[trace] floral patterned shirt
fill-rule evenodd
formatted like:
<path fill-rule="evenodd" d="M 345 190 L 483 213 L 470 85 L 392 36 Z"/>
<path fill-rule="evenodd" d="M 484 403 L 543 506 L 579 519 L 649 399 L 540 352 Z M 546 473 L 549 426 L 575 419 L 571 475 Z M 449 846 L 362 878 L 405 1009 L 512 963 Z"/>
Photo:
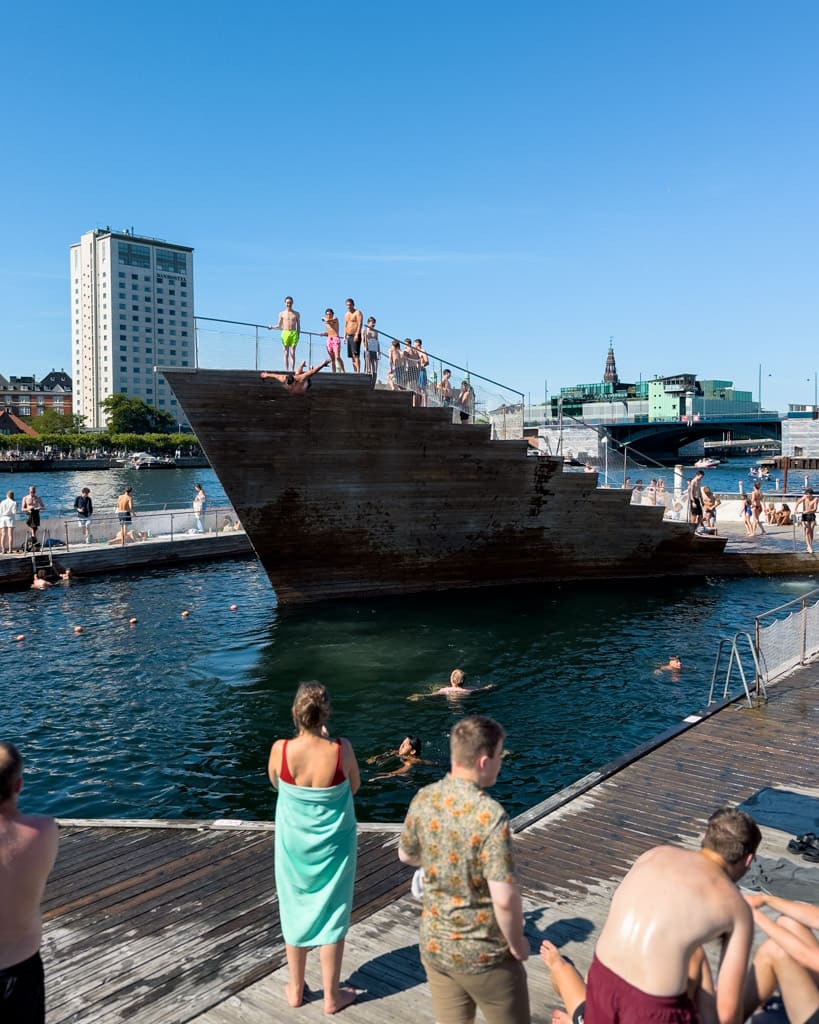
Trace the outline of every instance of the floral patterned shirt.
<path fill-rule="evenodd" d="M 424 873 L 423 905 L 419 943 L 421 958 L 441 972 L 478 973 L 496 965 L 508 957 L 509 951 L 494 914 L 488 881 L 512 882 L 515 878 L 508 816 L 501 805 L 474 783 L 448 774 L 441 780 L 420 790 L 411 802 L 400 840 L 401 847 L 411 858 L 420 858 Z"/>

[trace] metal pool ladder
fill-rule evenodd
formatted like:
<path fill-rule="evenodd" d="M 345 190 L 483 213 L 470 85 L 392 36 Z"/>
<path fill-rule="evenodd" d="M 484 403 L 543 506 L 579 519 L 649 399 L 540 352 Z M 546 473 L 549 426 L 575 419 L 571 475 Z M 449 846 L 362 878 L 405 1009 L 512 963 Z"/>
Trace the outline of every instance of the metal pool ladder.
<path fill-rule="evenodd" d="M 756 651 L 750 633 L 746 631 L 741 631 L 730 637 L 720 639 L 713 670 L 708 702 L 709 706 L 714 700 L 714 693 L 724 649 L 729 649 L 722 699 L 727 699 L 734 665 L 737 666 L 743 685 L 749 709 L 759 705 L 763 699 L 767 702 L 767 695 Z M 755 672 L 756 692 L 753 698 L 749 688 L 739 649 L 739 642 L 745 639 Z"/>

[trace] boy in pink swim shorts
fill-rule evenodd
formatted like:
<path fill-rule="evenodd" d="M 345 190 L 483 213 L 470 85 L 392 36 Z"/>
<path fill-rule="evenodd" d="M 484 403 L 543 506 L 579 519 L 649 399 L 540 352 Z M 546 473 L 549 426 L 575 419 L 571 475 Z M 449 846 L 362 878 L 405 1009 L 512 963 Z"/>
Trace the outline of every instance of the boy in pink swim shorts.
<path fill-rule="evenodd" d="M 345 369 L 340 352 L 339 321 L 330 307 L 325 312 L 323 319 L 323 323 L 327 324 L 327 330 L 320 333 L 328 338 L 326 345 L 328 354 L 330 358 L 333 373 L 339 372 L 344 373 Z"/>

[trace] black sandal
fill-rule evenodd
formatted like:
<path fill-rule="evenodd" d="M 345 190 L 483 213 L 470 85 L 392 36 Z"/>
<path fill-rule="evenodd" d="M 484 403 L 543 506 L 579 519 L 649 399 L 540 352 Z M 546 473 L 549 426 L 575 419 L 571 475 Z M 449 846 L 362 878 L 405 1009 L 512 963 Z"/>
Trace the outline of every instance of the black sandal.
<path fill-rule="evenodd" d="M 795 839 L 790 840 L 787 845 L 787 849 L 793 852 L 802 853 L 810 849 L 819 849 L 819 840 L 815 833 L 809 832 L 802 835 L 798 835 Z"/>

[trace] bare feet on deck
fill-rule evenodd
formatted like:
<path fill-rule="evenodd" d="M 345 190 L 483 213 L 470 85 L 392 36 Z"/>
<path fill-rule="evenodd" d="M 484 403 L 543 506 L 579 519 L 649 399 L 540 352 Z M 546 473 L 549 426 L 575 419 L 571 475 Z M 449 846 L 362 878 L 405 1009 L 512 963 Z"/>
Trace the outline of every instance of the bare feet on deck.
<path fill-rule="evenodd" d="M 295 986 L 291 983 L 287 983 L 284 987 L 286 998 L 291 1008 L 297 1008 L 301 1006 L 304 1000 L 305 990 L 305 986 Z"/>
<path fill-rule="evenodd" d="M 324 1013 L 329 1015 L 337 1013 L 343 1010 L 354 1002 L 358 994 L 356 990 L 349 986 L 341 986 L 338 990 L 336 998 L 332 1001 L 325 1000 L 324 1009 Z"/>

